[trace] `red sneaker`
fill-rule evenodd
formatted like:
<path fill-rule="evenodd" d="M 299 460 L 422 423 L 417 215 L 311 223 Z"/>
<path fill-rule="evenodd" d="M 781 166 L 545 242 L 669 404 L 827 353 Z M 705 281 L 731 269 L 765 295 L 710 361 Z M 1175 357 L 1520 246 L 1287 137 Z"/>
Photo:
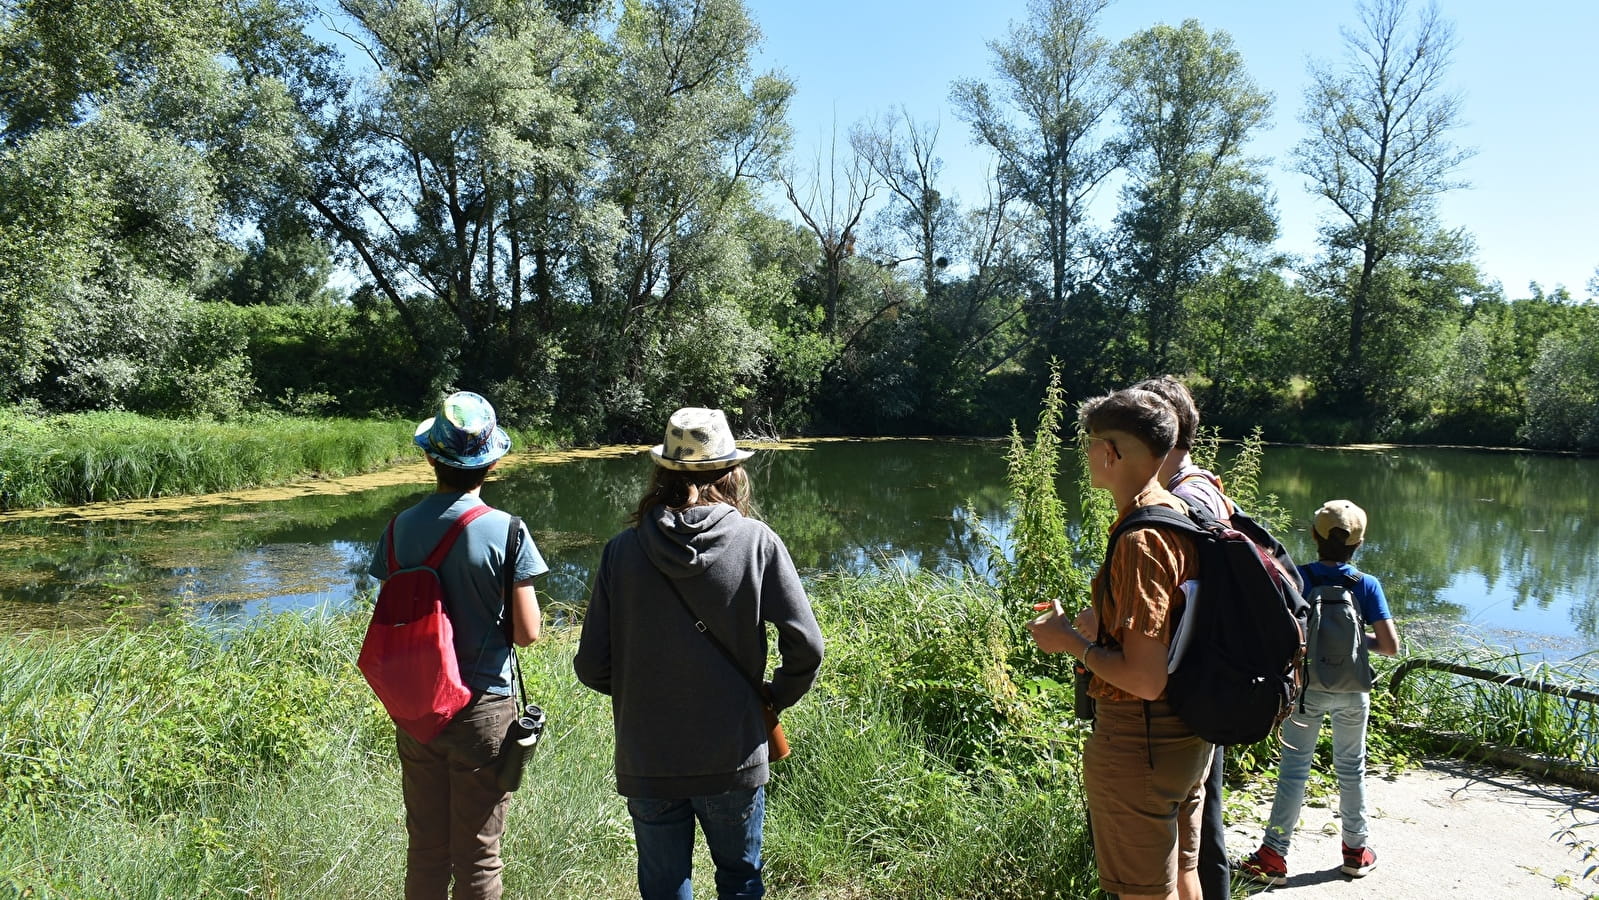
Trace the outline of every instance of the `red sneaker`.
<path fill-rule="evenodd" d="M 1238 863 L 1238 870 L 1245 876 L 1262 883 L 1277 886 L 1284 885 L 1288 882 L 1285 859 L 1277 850 L 1263 844 L 1259 849 Z"/>
<path fill-rule="evenodd" d="M 1344 874 L 1351 877 L 1363 877 L 1377 865 L 1377 857 L 1374 851 L 1370 847 L 1352 848 L 1345 844 L 1342 846 L 1343 864 L 1339 870 Z"/>

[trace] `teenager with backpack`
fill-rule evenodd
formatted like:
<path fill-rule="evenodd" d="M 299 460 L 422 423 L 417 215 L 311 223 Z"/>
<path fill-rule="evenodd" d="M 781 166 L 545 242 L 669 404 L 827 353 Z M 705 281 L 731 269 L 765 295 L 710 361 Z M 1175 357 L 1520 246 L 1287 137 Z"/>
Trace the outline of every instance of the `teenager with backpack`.
<path fill-rule="evenodd" d="M 379 581 L 424 563 L 464 516 L 469 517 L 435 567 L 453 640 L 454 664 L 470 698 L 437 734 L 424 742 L 402 725 L 396 728 L 408 837 L 405 900 L 446 900 L 454 879 L 454 900 L 495 900 L 502 895 L 500 844 L 510 795 L 497 784 L 497 764 L 503 743 L 519 711 L 511 693 L 512 651 L 502 622 L 511 615 L 513 642 L 524 647 L 540 638 L 541 615 L 532 580 L 548 568 L 523 524 L 514 562 L 505 559 L 513 517 L 499 510 L 481 511 L 480 491 L 487 475 L 510 447 L 509 437 L 498 425 L 492 404 L 478 394 L 462 391 L 446 397 L 436 415 L 419 424 L 414 440 L 425 452 L 437 486 L 432 494 L 397 515 L 380 539 L 369 572 Z M 510 610 L 504 601 L 507 565 L 513 566 Z"/>
<path fill-rule="evenodd" d="M 1298 818 L 1323 717 L 1332 719 L 1333 761 L 1339 784 L 1343 863 L 1339 870 L 1350 877 L 1363 877 L 1376 866 L 1377 856 L 1369 844 L 1365 811 L 1365 739 L 1369 715 L 1371 678 L 1366 651 L 1392 656 L 1399 652 L 1400 640 L 1379 580 L 1358 570 L 1349 562 L 1366 535 L 1367 513 L 1349 500 L 1330 500 L 1315 512 L 1313 526 L 1319 561 L 1299 567 L 1307 583 L 1312 621 L 1307 640 L 1307 685 L 1300 702 L 1281 728 L 1282 752 L 1274 802 L 1261 847 L 1238 865 L 1242 872 L 1255 880 L 1272 885 L 1287 884 L 1286 857 Z M 1361 623 L 1370 625 L 1373 633 L 1367 633 Z"/>
<path fill-rule="evenodd" d="M 663 442 L 652 449 L 653 476 L 624 530 L 607 543 L 597 569 L 573 666 L 579 681 L 610 698 L 614 717 L 616 789 L 626 798 L 636 840 L 638 887 L 643 900 L 692 900 L 691 872 L 696 820 L 703 831 L 715 869 L 716 895 L 723 900 L 763 897 L 762 834 L 770 759 L 782 753 L 770 717 L 797 702 L 815 683 L 824 643 L 795 566 L 778 534 L 752 515 L 750 481 L 742 463 L 753 453 L 738 448 L 722 410 L 684 407 L 671 415 Z M 775 629 L 780 662 L 767 680 L 768 625 Z"/>
<path fill-rule="evenodd" d="M 1224 493 L 1218 475 L 1194 463 L 1191 453 L 1199 422 L 1199 412 L 1188 388 L 1170 374 L 1140 382 L 1134 386 L 1160 395 L 1174 408 L 1178 425 L 1175 445 L 1161 464 L 1157 479 L 1167 490 L 1190 506 L 1205 510 L 1218 521 L 1229 522 L 1237 507 Z M 1230 862 L 1226 852 L 1223 810 L 1225 745 L 1216 744 L 1203 800 L 1199 844 L 1198 878 L 1204 900 L 1227 900 L 1230 896 L 1231 879 Z"/>
<path fill-rule="evenodd" d="M 1192 537 L 1172 528 L 1142 527 L 1121 534 L 1092 585 L 1092 605 L 1072 622 L 1059 607 L 1027 623 L 1034 641 L 1046 653 L 1070 652 L 1091 674 L 1088 692 L 1095 700 L 1095 728 L 1084 750 L 1084 780 L 1101 889 L 1124 898 L 1199 898 L 1197 841 L 1203 784 L 1214 748 L 1180 719 L 1168 701 L 1168 652 L 1177 620 L 1186 602 L 1185 586 L 1198 578 L 1198 557 Z M 1156 506 L 1183 512 L 1185 505 L 1162 486 L 1157 473 L 1176 440 L 1177 418 L 1169 402 L 1148 390 L 1128 389 L 1085 402 L 1078 412 L 1093 486 L 1112 492 L 1120 522 L 1139 510 Z"/>

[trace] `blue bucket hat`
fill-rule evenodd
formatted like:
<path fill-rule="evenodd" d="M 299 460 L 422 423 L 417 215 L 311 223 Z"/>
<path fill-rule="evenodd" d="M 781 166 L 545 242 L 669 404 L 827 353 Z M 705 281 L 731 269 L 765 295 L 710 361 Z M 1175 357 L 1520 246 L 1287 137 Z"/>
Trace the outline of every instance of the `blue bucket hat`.
<path fill-rule="evenodd" d="M 481 468 L 501 458 L 510 449 L 510 439 L 506 432 L 497 426 L 496 414 L 491 404 L 479 394 L 462 390 L 445 398 L 436 416 L 421 422 L 416 429 L 414 440 L 431 457 L 442 464 L 461 469 Z"/>

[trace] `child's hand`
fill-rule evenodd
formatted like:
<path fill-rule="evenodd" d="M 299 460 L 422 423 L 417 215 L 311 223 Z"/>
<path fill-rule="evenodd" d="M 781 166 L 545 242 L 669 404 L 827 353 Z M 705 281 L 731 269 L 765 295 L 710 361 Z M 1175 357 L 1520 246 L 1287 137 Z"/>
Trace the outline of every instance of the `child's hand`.
<path fill-rule="evenodd" d="M 1036 645 L 1045 653 L 1054 653 L 1067 652 L 1072 645 L 1070 630 L 1066 625 L 1064 610 L 1057 599 L 1053 599 L 1047 604 L 1036 604 L 1034 608 L 1043 607 L 1048 611 L 1028 622 L 1027 627 Z"/>
<path fill-rule="evenodd" d="M 1089 606 L 1079 613 L 1074 622 L 1074 626 L 1077 631 L 1091 638 L 1097 637 L 1099 630 L 1097 615 L 1093 607 Z"/>

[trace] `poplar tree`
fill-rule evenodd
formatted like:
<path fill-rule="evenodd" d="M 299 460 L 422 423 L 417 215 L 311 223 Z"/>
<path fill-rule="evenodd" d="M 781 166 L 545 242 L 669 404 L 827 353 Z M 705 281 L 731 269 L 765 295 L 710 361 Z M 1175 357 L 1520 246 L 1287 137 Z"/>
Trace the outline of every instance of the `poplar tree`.
<path fill-rule="evenodd" d="M 1409 0 L 1369 0 L 1359 5 L 1359 29 L 1344 32 L 1345 60 L 1336 68 L 1313 64 L 1302 118 L 1311 133 L 1296 147 L 1295 160 L 1313 191 L 1333 207 L 1321 230 L 1326 257 L 1313 290 L 1329 303 L 1328 314 L 1312 326 L 1324 339 L 1333 334 L 1342 348 L 1333 369 L 1320 375 L 1355 416 L 1369 417 L 1380 404 L 1397 402 L 1402 389 L 1399 378 L 1435 314 L 1459 308 L 1459 291 L 1471 288 L 1475 276 L 1458 268 L 1471 254 L 1471 241 L 1461 232 L 1446 232 L 1437 225 L 1434 204 L 1440 194 L 1463 185 L 1454 174 L 1472 152 L 1455 147 L 1448 135 L 1461 124 L 1461 99 L 1445 82 L 1456 42 L 1452 27 L 1431 3 L 1412 15 Z"/>
<path fill-rule="evenodd" d="M 1120 106 L 1130 175 L 1119 216 L 1118 287 L 1142 316 L 1147 356 L 1141 371 L 1165 372 L 1175 369 L 1174 347 L 1187 347 L 1186 294 L 1214 268 L 1223 249 L 1265 248 L 1277 233 L 1263 161 L 1246 155 L 1248 139 L 1268 123 L 1271 99 L 1247 74 L 1241 57 L 1226 32 L 1206 32 L 1196 20 L 1187 20 L 1178 28 L 1159 24 L 1127 40 L 1119 50 L 1116 63 L 1126 85 Z"/>

